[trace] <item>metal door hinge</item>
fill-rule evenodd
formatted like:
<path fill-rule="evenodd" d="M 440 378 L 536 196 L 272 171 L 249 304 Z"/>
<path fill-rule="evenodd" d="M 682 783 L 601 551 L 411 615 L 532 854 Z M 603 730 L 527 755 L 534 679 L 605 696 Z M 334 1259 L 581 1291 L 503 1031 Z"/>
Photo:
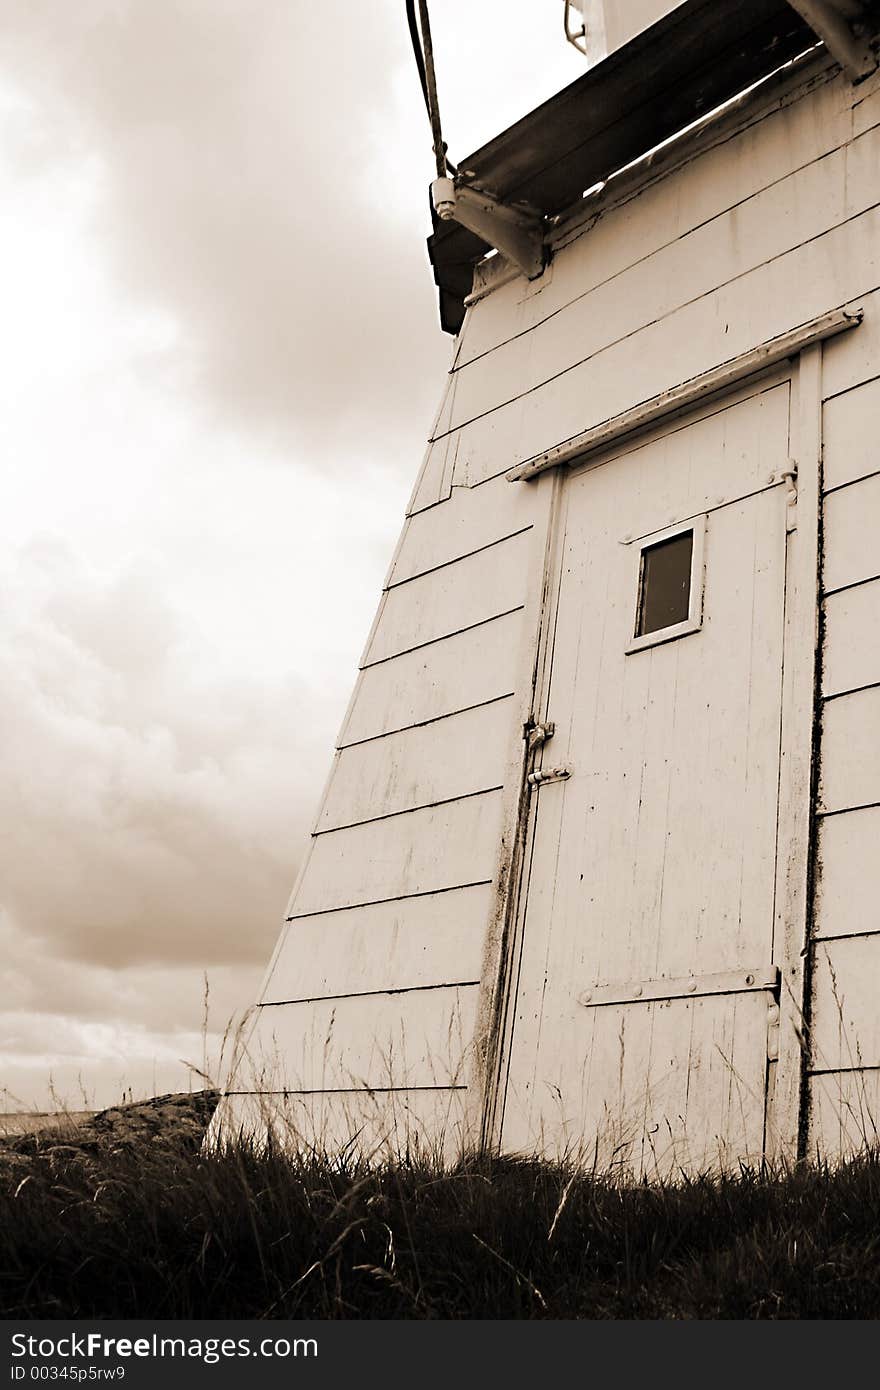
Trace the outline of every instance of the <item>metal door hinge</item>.
<path fill-rule="evenodd" d="M 536 770 L 529 774 L 527 780 L 529 786 L 536 787 L 545 783 L 563 781 L 569 779 L 572 774 L 571 766 L 565 765 L 557 767 Z"/>
<path fill-rule="evenodd" d="M 527 747 L 529 754 L 553 737 L 555 733 L 555 724 L 549 721 L 542 723 L 529 722 L 524 728 L 524 736 L 527 741 Z"/>

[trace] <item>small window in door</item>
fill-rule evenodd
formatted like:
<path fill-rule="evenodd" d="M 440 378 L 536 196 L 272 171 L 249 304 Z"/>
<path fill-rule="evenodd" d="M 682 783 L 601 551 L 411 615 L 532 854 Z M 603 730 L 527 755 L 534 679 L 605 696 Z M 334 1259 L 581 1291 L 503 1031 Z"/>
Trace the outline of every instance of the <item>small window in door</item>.
<path fill-rule="evenodd" d="M 702 619 L 702 593 L 705 516 L 690 523 L 642 539 L 638 547 L 637 587 L 634 630 L 627 651 L 633 651 L 681 636 L 699 629 Z"/>

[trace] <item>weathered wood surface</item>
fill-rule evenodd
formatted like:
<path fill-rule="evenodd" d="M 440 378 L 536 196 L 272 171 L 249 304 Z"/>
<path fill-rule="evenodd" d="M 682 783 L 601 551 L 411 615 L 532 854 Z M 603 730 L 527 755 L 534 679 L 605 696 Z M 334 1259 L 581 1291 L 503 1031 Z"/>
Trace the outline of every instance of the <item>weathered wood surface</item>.
<path fill-rule="evenodd" d="M 857 1071 L 811 1076 L 808 1087 L 810 1123 L 809 1156 L 824 1156 L 833 1160 L 863 1152 L 868 1147 L 876 1148 L 880 1139 L 880 1071 Z"/>
<path fill-rule="evenodd" d="M 318 836 L 293 909 L 296 916 L 485 882 L 492 878 L 499 828 L 500 793 L 494 792 L 467 798 L 440 806 L 416 810 L 405 816 L 376 821 Z"/>
<path fill-rule="evenodd" d="M 672 317 L 682 308 L 739 281 L 747 281 L 751 273 L 831 230 L 864 209 L 857 205 L 860 200 L 872 201 L 870 183 L 848 184 L 848 161 L 858 144 L 866 143 L 874 160 L 878 159 L 880 132 L 871 131 L 853 146 L 838 150 L 775 183 L 771 187 L 645 257 L 631 258 L 634 248 L 623 246 L 618 252 L 627 263 L 591 290 L 583 291 L 549 318 L 457 371 L 458 380 L 448 426 L 451 431 L 548 382 L 611 345 L 640 332 L 648 324 Z M 590 263 L 607 274 L 606 262 L 594 259 Z M 587 253 L 598 227 L 585 240 Z M 542 299 L 529 301 L 546 313 Z"/>
<path fill-rule="evenodd" d="M 806 101 L 798 101 L 796 93 L 764 103 L 759 96 L 752 111 L 738 114 L 739 129 L 725 129 L 723 123 L 696 136 L 673 173 L 645 185 L 645 179 L 616 179 L 598 196 L 587 200 L 560 233 L 561 247 L 552 264 L 550 278 L 542 277 L 539 296 L 525 294 L 521 278 L 493 292 L 491 305 L 470 317 L 454 364 L 459 368 L 537 325 L 604 283 L 705 225 L 731 213 L 733 209 L 844 145 L 852 133 L 851 88 L 822 76 Z M 864 121 L 865 130 L 880 118 Z"/>
<path fill-rule="evenodd" d="M 794 1162 L 800 1152 L 803 1078 L 802 1037 L 807 984 L 807 944 L 810 907 L 810 852 L 813 831 L 812 796 L 815 732 L 815 691 L 820 620 L 817 595 L 820 538 L 821 434 L 823 341 L 800 353 L 794 371 L 789 447 L 798 469 L 795 498 L 787 498 L 786 577 L 778 819 L 777 823 L 773 955 L 780 968 L 779 1023 L 769 1053 L 778 1055 L 767 1071 L 767 1154 L 776 1161 Z"/>
<path fill-rule="evenodd" d="M 832 493 L 826 497 L 824 507 L 824 548 L 823 587 L 826 592 L 880 576 L 880 550 L 877 543 L 877 517 L 880 513 L 880 474 L 852 486 Z"/>
<path fill-rule="evenodd" d="M 689 303 L 585 358 L 581 355 L 561 374 L 462 429 L 455 480 L 473 484 L 500 471 L 501 458 L 507 469 L 708 369 L 833 308 L 858 303 L 859 296 L 873 289 L 880 278 L 880 214 L 874 209 Z"/>
<path fill-rule="evenodd" d="M 582 1157 L 602 1170 L 623 1170 L 652 1177 L 736 1165 L 739 1160 L 759 1162 L 763 1149 L 764 1101 L 768 995 L 748 994 L 714 999 L 676 1000 L 589 1011 L 586 1023 L 572 1013 L 560 1014 L 555 1021 L 570 1053 L 564 1076 L 539 1070 L 512 1078 L 505 1115 L 504 1143 L 510 1150 Z M 544 1117 L 536 1128 L 536 1110 Z"/>
<path fill-rule="evenodd" d="M 707 521 L 704 620 L 701 632 L 626 656 L 635 608 L 633 550 L 621 541 L 622 517 L 639 536 L 711 506 L 712 487 L 722 477 L 726 495 L 751 492 L 760 468 L 765 481 L 788 457 L 788 385 L 781 384 L 567 480 L 567 507 L 547 716 L 557 723 L 545 760 L 572 765 L 571 780 L 540 789 L 530 866 L 523 950 L 510 1064 L 510 1120 L 505 1115 L 505 1144 L 564 1146 L 573 1129 L 592 1137 L 606 1107 L 612 1115 L 658 1075 L 681 1069 L 662 1117 L 670 1123 L 685 1094 L 695 1150 L 702 1152 L 719 1124 L 720 1081 L 703 1049 L 719 1047 L 756 1095 L 740 1141 L 750 1149 L 761 1142 L 768 999 L 747 1003 L 719 998 L 673 1020 L 678 1006 L 631 1005 L 584 1011 L 576 996 L 591 984 L 711 973 L 772 960 L 786 535 L 784 489 L 774 486 L 711 510 Z M 675 1040 L 690 1020 L 701 1020 L 692 1067 Z M 736 1020 L 746 1020 L 742 1057 Z"/>
<path fill-rule="evenodd" d="M 286 937 L 287 967 L 270 978 L 263 995 L 264 1002 L 405 989 L 447 983 L 474 982 L 480 978 L 483 935 L 491 904 L 491 883 L 293 920 Z"/>
<path fill-rule="evenodd" d="M 473 494 L 469 489 L 455 488 L 446 503 L 410 516 L 388 581 L 390 585 L 396 585 L 468 555 L 524 530 L 533 524 L 535 505 L 534 493 L 529 490 L 508 488 L 503 478 L 485 485 L 485 491 Z"/>
<path fill-rule="evenodd" d="M 826 491 L 880 471 L 880 446 L 878 442 L 878 423 L 880 419 L 880 378 L 851 390 L 826 403 L 823 414 L 824 457 L 824 486 Z"/>
<path fill-rule="evenodd" d="M 339 739 L 341 747 L 451 715 L 516 691 L 517 656 L 522 636 L 522 610 L 517 610 L 433 644 L 401 655 L 394 660 L 371 666 L 361 672 L 356 695 Z"/>
<path fill-rule="evenodd" d="M 232 1094 L 221 1103 L 214 1127 L 214 1139 L 234 1138 L 241 1133 L 261 1139 L 270 1130 L 285 1146 L 336 1155 L 341 1151 L 371 1159 L 401 1158 L 421 1148 L 428 1154 L 452 1161 L 468 1143 L 468 1115 L 467 1092 L 461 1089 L 433 1088 L 385 1091 L 360 1089 L 346 1092 L 320 1092 L 310 1096 L 275 1094 Z"/>
<path fill-rule="evenodd" d="M 829 400 L 877 376 L 880 363 L 880 289 L 860 296 L 859 303 L 864 312 L 863 321 L 857 333 L 850 335 L 842 335 L 826 344 L 823 355 L 823 395 L 825 400 Z"/>
<path fill-rule="evenodd" d="M 248 1058 L 253 1080 L 241 1089 L 310 1091 L 364 1088 L 404 1088 L 463 1084 L 466 1055 L 472 1039 L 476 985 L 415 990 L 398 994 L 360 995 L 295 1004 L 262 1006 L 248 1041 Z"/>
<path fill-rule="evenodd" d="M 818 852 L 819 868 L 817 890 L 815 934 L 818 938 L 880 932 L 880 806 L 853 811 L 822 819 L 819 829 Z"/>
<path fill-rule="evenodd" d="M 880 688 L 873 688 L 842 696 L 826 703 L 823 716 L 819 812 L 836 812 L 880 801 Z"/>
<path fill-rule="evenodd" d="M 842 590 L 827 597 L 824 602 L 825 626 L 822 691 L 825 696 L 838 695 L 874 683 L 880 683 L 880 579 L 856 587 Z"/>
<path fill-rule="evenodd" d="M 502 786 L 505 772 L 505 757 L 512 715 L 510 700 L 483 705 L 432 723 L 343 749 L 337 756 L 329 788 L 316 828 L 319 832 L 403 812 Z"/>
<path fill-rule="evenodd" d="M 813 977 L 813 1004 L 811 1024 L 811 1071 L 880 1067 L 880 1011 L 877 1007 L 878 985 L 877 973 L 880 962 L 880 938 L 858 935 L 832 942 L 821 942 L 816 946 Z"/>
<path fill-rule="evenodd" d="M 363 664 L 370 665 L 485 622 L 522 606 L 531 558 L 531 532 L 525 531 L 502 542 L 488 550 L 481 550 L 456 562 L 386 591 L 379 620 Z"/>

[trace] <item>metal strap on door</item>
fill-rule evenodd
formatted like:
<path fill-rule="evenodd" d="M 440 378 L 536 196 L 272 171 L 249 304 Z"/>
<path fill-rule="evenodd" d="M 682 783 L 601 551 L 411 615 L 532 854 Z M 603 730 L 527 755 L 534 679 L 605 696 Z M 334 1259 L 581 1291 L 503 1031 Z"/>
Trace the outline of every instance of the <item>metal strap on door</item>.
<path fill-rule="evenodd" d="M 676 978 L 669 978 L 596 986 L 579 995 L 579 1002 L 586 1007 L 598 1007 L 611 1005 L 768 990 L 777 993 L 780 985 L 780 971 L 777 965 Z"/>
<path fill-rule="evenodd" d="M 778 1056 L 780 1011 L 778 1002 L 781 977 L 779 966 L 772 964 L 757 968 L 675 978 L 669 978 L 596 986 L 581 993 L 577 1001 L 584 1007 L 589 1008 L 736 994 L 764 991 L 771 995 L 767 1016 L 767 1059 L 774 1062 Z"/>

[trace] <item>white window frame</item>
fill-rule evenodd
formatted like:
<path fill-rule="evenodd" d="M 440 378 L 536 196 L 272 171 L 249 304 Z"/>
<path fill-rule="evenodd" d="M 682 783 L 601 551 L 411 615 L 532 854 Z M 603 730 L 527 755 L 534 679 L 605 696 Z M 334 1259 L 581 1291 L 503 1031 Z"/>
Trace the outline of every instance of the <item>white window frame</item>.
<path fill-rule="evenodd" d="M 705 550 L 707 515 L 703 514 L 641 538 L 635 545 L 635 605 L 630 627 L 630 637 L 624 652 L 631 654 L 699 631 L 702 627 L 705 578 Z M 633 635 L 638 623 L 642 597 L 644 553 L 655 546 L 689 532 L 693 532 L 688 617 L 682 621 L 640 636 Z"/>

